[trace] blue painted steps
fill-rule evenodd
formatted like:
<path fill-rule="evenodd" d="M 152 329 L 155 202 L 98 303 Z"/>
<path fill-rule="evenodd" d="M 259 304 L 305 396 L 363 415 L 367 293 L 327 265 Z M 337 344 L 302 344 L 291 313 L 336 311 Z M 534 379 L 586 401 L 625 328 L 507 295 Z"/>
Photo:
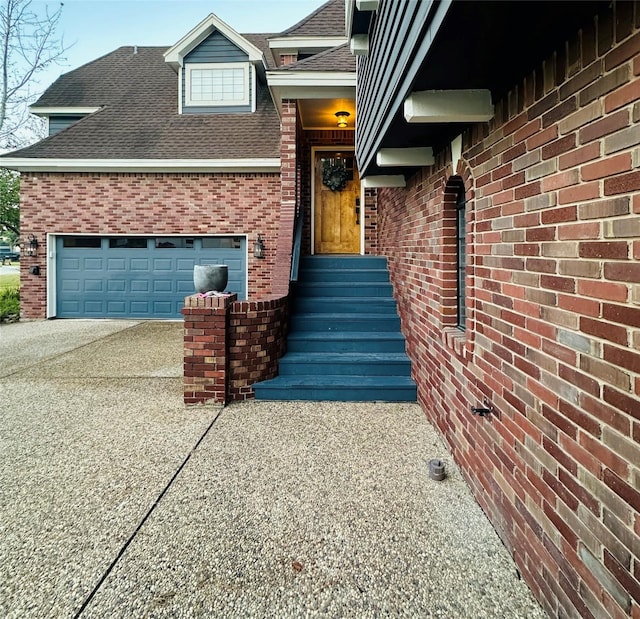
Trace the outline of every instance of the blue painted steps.
<path fill-rule="evenodd" d="M 411 363 L 405 351 L 405 340 L 400 329 L 400 321 L 388 274 L 386 258 L 374 256 L 308 256 L 301 259 L 298 282 L 292 288 L 290 330 L 287 341 L 287 353 L 279 360 L 279 377 L 254 385 L 255 397 L 262 400 L 360 401 L 416 401 L 416 386 L 411 377 Z"/>

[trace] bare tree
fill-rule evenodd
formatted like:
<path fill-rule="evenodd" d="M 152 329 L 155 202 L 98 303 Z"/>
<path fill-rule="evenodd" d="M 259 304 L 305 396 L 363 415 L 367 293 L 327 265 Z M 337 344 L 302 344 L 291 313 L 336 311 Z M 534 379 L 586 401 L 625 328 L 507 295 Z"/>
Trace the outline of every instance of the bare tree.
<path fill-rule="evenodd" d="M 34 99 L 38 73 L 53 64 L 61 61 L 66 50 L 62 39 L 55 35 L 61 15 L 63 3 L 53 13 L 45 6 L 42 12 L 38 13 L 32 6 L 32 0 L 0 0 L 0 148 L 9 149 L 21 146 L 33 136 L 25 129 L 32 128 L 33 118 L 29 116 L 28 106 Z"/>
<path fill-rule="evenodd" d="M 13 245 L 17 242 L 19 235 L 19 198 L 20 180 L 18 174 L 9 170 L 4 169 L 0 169 L 0 238 L 4 237 Z"/>

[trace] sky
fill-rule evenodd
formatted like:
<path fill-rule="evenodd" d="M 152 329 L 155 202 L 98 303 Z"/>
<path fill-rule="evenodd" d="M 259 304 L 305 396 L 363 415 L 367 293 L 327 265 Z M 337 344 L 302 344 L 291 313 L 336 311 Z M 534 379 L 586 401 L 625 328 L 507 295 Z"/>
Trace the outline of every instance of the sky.
<path fill-rule="evenodd" d="M 266 33 L 283 31 L 296 23 L 323 4 L 326 0 L 63 0 L 62 16 L 58 34 L 69 48 L 65 55 L 65 62 L 46 71 L 39 76 L 37 90 L 42 92 L 61 75 L 108 53 L 121 46 L 172 46 L 212 12 L 239 33 L 261 32 Z M 51 12 L 59 6 L 59 2 L 32 0 L 32 8 L 42 14 L 46 7 Z"/>

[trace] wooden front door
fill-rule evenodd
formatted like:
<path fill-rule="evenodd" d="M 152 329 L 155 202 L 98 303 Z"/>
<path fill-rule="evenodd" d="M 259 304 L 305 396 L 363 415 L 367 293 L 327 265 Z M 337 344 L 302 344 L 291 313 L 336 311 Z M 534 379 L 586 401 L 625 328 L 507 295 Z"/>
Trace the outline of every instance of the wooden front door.
<path fill-rule="evenodd" d="M 363 214 L 360 209 L 360 184 L 353 153 L 323 151 L 315 153 L 314 214 L 314 254 L 339 254 L 360 253 L 360 224 Z M 342 189 L 334 187 L 342 180 L 344 184 Z M 344 167 L 346 178 L 342 179 L 341 165 Z M 325 171 L 330 177 L 325 177 Z M 332 170 L 336 172 L 330 176 Z"/>

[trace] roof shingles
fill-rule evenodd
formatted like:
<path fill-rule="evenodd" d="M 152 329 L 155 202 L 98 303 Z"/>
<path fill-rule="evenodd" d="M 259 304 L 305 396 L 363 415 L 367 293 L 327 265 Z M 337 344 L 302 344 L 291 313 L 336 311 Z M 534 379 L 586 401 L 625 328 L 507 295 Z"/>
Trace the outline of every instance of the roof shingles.
<path fill-rule="evenodd" d="M 150 47 L 124 47 L 59 78 L 35 104 L 41 107 L 69 106 L 102 108 L 61 132 L 10 155 L 16 157 L 87 159 L 227 159 L 279 157 L 280 119 L 265 86 L 258 85 L 256 113 L 191 115 L 178 115 L 177 96 L 177 74 L 164 62 L 163 53 L 168 48 Z"/>
<path fill-rule="evenodd" d="M 97 107 L 101 109 L 61 131 L 35 144 L 2 156 L 18 158 L 71 159 L 216 159 L 277 158 L 280 154 L 280 122 L 276 108 L 265 84 L 258 82 L 256 109 L 255 113 L 178 114 L 178 77 L 162 56 L 168 47 L 122 47 L 62 76 L 40 98 L 33 107 Z M 268 41 L 274 36 L 333 36 L 344 33 L 344 0 L 329 0 L 312 14 L 280 35 L 248 34 L 243 36 L 263 52 L 267 69 L 277 69 Z M 340 46 L 289 66 L 286 70 L 325 71 L 355 71 L 355 59 Z"/>

